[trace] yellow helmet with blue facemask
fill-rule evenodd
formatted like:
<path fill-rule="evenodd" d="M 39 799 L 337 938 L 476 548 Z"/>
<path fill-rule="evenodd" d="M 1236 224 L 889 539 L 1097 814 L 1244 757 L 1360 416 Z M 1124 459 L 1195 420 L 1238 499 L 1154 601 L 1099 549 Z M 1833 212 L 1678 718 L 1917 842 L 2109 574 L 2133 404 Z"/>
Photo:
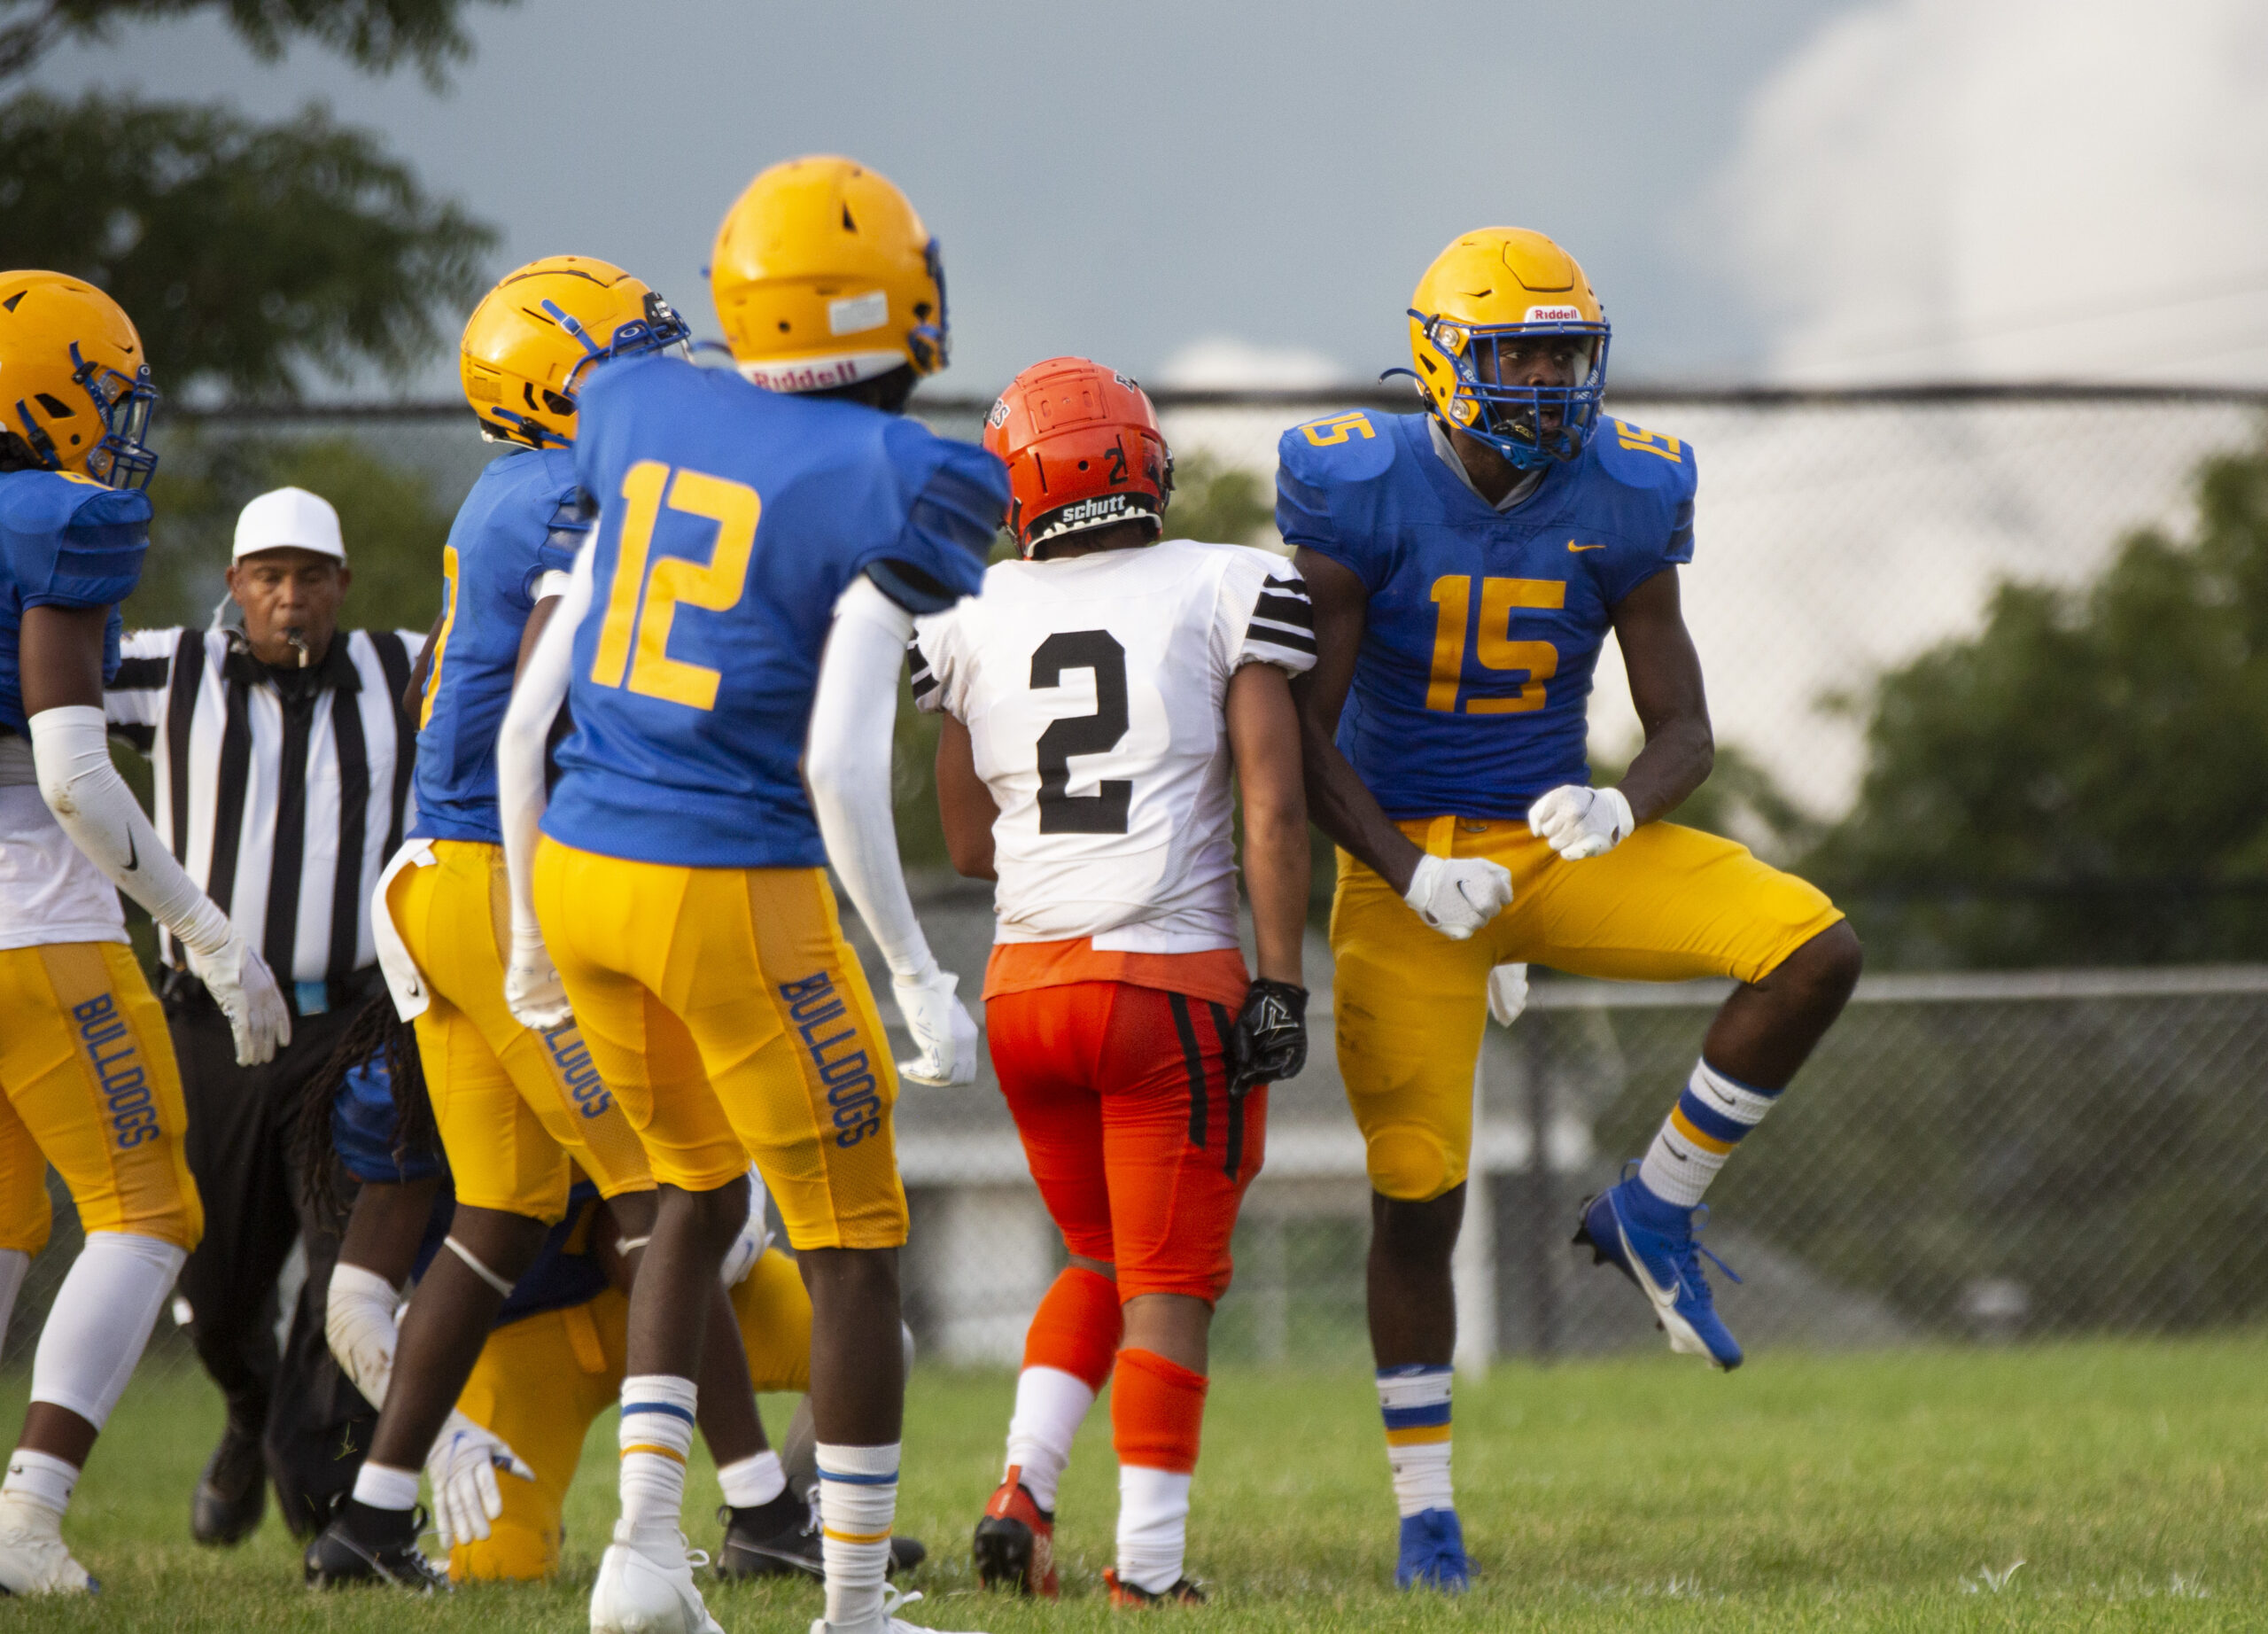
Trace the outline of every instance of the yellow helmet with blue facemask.
<path fill-rule="evenodd" d="M 1495 226 L 1464 234 L 1435 259 L 1418 283 L 1408 314 L 1416 377 L 1440 418 L 1488 445 L 1521 470 L 1577 457 L 1596 424 L 1605 380 L 1611 330 L 1598 300 L 1580 265 L 1549 237 L 1526 230 Z M 1521 384 L 1503 364 L 1509 349 L 1561 341 L 1570 383 L 1563 386 Z"/>
<path fill-rule="evenodd" d="M 509 274 L 483 299 L 468 321 L 460 352 L 461 383 L 486 439 L 539 447 L 572 444 L 577 419 L 576 393 L 590 368 L 602 361 L 688 344 L 688 327 L 660 295 L 619 268 L 591 257 L 563 255 L 540 259 Z"/>
<path fill-rule="evenodd" d="M 143 488 L 154 472 L 158 456 L 146 444 L 149 418 L 158 396 L 138 333 L 126 313 L 106 292 L 82 280 L 50 271 L 0 272 L 0 425 L 22 441 L 43 464 L 120 488 Z"/>
<path fill-rule="evenodd" d="M 780 392 L 821 391 L 855 385 L 906 367 L 923 377 L 945 368 L 950 345 L 940 249 L 902 191 L 882 175 L 843 157 L 811 156 L 783 162 L 760 173 L 730 209 L 718 230 L 711 267 L 711 289 L 728 346 L 742 373 L 757 385 Z"/>

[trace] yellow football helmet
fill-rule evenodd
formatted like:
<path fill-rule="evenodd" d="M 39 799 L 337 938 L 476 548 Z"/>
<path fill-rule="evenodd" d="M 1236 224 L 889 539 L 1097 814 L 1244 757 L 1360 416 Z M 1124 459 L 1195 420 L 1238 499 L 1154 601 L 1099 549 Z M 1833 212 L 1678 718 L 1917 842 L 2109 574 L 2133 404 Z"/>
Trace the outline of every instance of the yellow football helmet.
<path fill-rule="evenodd" d="M 32 270 L 0 273 L 0 424 L 25 442 L 40 460 L 56 470 L 81 471 L 110 486 L 136 488 L 147 486 L 159 457 L 144 440 L 157 395 L 137 331 L 118 302 L 90 284 L 54 272 Z"/>
<path fill-rule="evenodd" d="M 1524 229 L 1491 227 L 1464 234 L 1435 259 L 1418 283 L 1408 315 L 1416 377 L 1443 422 L 1471 433 L 1523 470 L 1577 456 L 1596 425 L 1604 389 L 1611 331 L 1601 306 L 1580 265 L 1549 237 Z M 1565 338 L 1571 383 L 1565 386 L 1531 385 L 1500 377 L 1500 350 L 1551 337 Z"/>
<path fill-rule="evenodd" d="M 461 346 L 461 379 L 485 439 L 538 447 L 571 445 L 575 436 L 578 388 L 587 370 L 598 362 L 689 343 L 688 327 L 663 298 L 624 270 L 594 257 L 551 256 L 530 263 L 506 276 L 480 302 L 469 320 Z"/>
<path fill-rule="evenodd" d="M 715 243 L 711 272 L 713 296 L 727 342 L 742 374 L 757 385 L 781 393 L 822 390 L 856 384 L 909 365 L 918 377 L 945 368 L 950 348 L 940 250 L 903 193 L 886 178 L 845 158 L 813 155 L 784 162 L 760 173 L 726 215 Z"/>

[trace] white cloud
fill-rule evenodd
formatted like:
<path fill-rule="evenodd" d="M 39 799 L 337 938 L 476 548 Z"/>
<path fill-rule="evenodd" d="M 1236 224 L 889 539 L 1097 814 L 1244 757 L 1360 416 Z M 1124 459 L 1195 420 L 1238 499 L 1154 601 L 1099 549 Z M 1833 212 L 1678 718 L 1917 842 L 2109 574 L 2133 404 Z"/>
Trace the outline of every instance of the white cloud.
<path fill-rule="evenodd" d="M 1742 144 L 1708 196 L 1707 222 L 1723 268 L 1765 318 L 1774 374 L 1803 382 L 1965 377 L 2268 382 L 2268 8 L 2253 0 L 1891 0 L 1829 25 L 1768 83 L 1751 106 Z"/>
<path fill-rule="evenodd" d="M 1172 353 L 1153 373 L 1150 385 L 1189 390 L 1274 389 L 1287 390 L 1332 386 L 1346 380 L 1346 371 L 1329 356 L 1307 348 L 1263 346 L 1232 337 L 1213 335 L 1187 344 Z"/>

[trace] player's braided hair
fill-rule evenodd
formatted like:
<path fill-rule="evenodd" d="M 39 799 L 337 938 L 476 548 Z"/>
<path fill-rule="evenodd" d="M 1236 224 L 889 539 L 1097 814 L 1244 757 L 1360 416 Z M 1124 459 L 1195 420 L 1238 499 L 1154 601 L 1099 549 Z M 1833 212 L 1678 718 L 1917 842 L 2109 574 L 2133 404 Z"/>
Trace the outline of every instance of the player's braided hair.
<path fill-rule="evenodd" d="M 22 437 L 12 431 L 0 429 L 0 475 L 23 471 L 53 469 L 51 463 L 41 457 Z"/>
<path fill-rule="evenodd" d="M 339 1218 L 346 1206 L 338 1180 L 342 1167 L 334 1150 L 334 1101 L 346 1075 L 366 1063 L 378 1063 L 387 1074 L 394 1103 L 394 1157 L 405 1163 L 411 1153 L 439 1149 L 438 1133 L 412 1025 L 400 1019 L 387 992 L 380 991 L 353 1018 L 330 1058 L 306 1083 L 289 1140 L 291 1159 L 301 1178 L 304 1200 L 315 1218 Z"/>

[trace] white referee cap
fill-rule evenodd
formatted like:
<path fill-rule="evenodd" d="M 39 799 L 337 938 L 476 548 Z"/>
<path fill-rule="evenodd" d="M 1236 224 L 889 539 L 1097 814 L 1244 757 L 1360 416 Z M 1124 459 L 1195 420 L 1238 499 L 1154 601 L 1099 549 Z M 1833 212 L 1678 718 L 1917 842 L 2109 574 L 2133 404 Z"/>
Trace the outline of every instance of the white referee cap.
<path fill-rule="evenodd" d="M 292 486 L 262 494 L 242 509 L 235 531 L 232 562 L 265 550 L 294 548 L 328 556 L 343 563 L 346 558 L 338 513 L 330 503 L 315 494 Z"/>

